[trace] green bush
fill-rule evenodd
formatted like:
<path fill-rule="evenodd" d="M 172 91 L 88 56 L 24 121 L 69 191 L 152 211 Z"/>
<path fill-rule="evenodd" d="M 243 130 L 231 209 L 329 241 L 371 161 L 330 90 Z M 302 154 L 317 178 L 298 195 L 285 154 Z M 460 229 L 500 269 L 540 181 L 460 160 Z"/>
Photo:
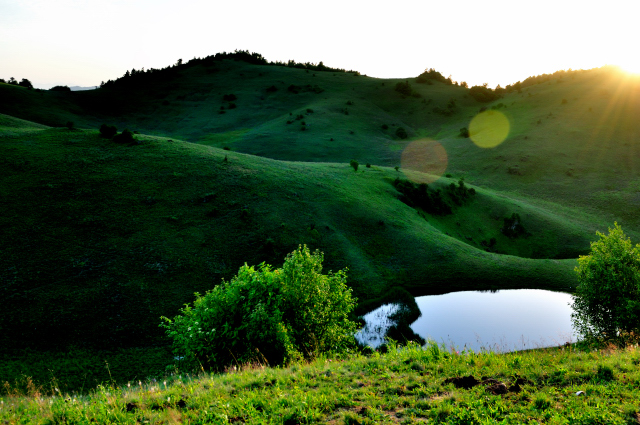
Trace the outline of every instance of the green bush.
<path fill-rule="evenodd" d="M 398 137 L 401 139 L 407 139 L 408 137 L 408 135 L 405 129 L 401 127 L 398 127 L 395 133 L 397 137 Z"/>
<path fill-rule="evenodd" d="M 357 172 L 359 165 L 359 163 L 355 160 L 351 160 L 350 162 L 350 166 L 352 166 L 356 172 Z"/>
<path fill-rule="evenodd" d="M 404 82 L 398 82 L 395 86 L 395 90 L 405 96 L 411 96 L 412 92 L 413 92 L 410 85 L 408 81 Z"/>
<path fill-rule="evenodd" d="M 640 330 L 640 245 L 633 246 L 618 224 L 614 222 L 614 228 L 609 230 L 608 236 L 598 232 L 599 240 L 592 242 L 590 254 L 579 258 L 576 270 L 579 282 L 574 297 L 572 318 L 573 326 L 582 338 L 590 340 L 605 340 L 621 342 L 632 336 L 637 337 Z"/>
<path fill-rule="evenodd" d="M 109 138 L 114 137 L 117 133 L 117 129 L 116 127 L 112 125 L 102 124 L 99 130 L 102 137 Z"/>
<path fill-rule="evenodd" d="M 276 365 L 302 358 L 311 358 L 321 353 L 341 353 L 349 350 L 354 344 L 355 323 L 348 319 L 356 302 L 346 284 L 346 274 L 344 270 L 325 275 L 321 274 L 323 255 L 317 251 L 312 254 L 306 246 L 301 246 L 287 256 L 282 268 L 274 270 L 267 264 L 263 263 L 256 267 L 244 265 L 230 282 L 224 282 L 202 296 L 197 294 L 193 306 L 187 304 L 173 320 L 164 317 L 161 325 L 172 340 L 175 354 L 197 362 L 208 368 L 221 369 L 233 363 L 261 362 Z"/>
<path fill-rule="evenodd" d="M 131 143 L 135 142 L 135 139 L 132 132 L 130 130 L 126 129 L 124 130 L 123 130 L 121 134 L 119 134 L 114 137 L 113 136 L 113 141 L 117 142 L 118 143 Z"/>

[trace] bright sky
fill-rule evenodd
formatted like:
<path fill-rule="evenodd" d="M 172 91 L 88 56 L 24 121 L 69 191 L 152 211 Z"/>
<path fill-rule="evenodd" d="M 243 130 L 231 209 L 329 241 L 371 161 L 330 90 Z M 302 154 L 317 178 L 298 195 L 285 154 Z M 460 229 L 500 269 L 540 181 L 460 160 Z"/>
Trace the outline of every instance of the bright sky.
<path fill-rule="evenodd" d="M 369 76 L 385 78 L 415 77 L 425 69 L 432 67 L 456 81 L 466 81 L 471 85 L 487 83 L 492 87 L 510 84 L 530 76 L 568 68 L 585 69 L 612 64 L 640 73 L 640 58 L 637 54 L 637 18 L 640 13 L 640 2 L 636 0 L 581 1 L 401 0 L 386 2 L 351 0 L 302 1 L 298 0 L 179 0 L 0 0 L 0 78 L 29 79 L 36 87 L 48 88 L 54 85 L 97 86 L 102 81 L 119 77 L 132 68 L 163 68 L 181 58 L 186 61 L 224 51 L 247 50 L 260 53 L 269 61 L 323 62 L 327 66 L 357 70 Z"/>

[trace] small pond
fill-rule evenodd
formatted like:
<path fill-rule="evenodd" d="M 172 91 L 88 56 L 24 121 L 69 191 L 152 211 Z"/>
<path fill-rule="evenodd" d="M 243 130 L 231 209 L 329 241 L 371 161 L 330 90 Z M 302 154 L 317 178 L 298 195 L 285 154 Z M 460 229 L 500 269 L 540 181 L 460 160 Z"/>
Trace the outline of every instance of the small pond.
<path fill-rule="evenodd" d="M 561 345 L 567 342 L 576 342 L 576 337 L 571 325 L 572 299 L 571 294 L 542 290 L 530 290 L 503 290 L 495 292 L 474 291 L 458 292 L 441 295 L 417 297 L 416 302 L 422 315 L 410 326 L 414 332 L 425 339 L 445 344 L 447 348 L 454 350 L 470 349 L 475 351 L 486 350 L 502 352 Z M 400 307 L 394 304 L 387 304 L 365 315 L 366 326 L 356 334 L 357 339 L 375 348 L 384 342 L 384 333 L 393 323 L 389 316 Z"/>

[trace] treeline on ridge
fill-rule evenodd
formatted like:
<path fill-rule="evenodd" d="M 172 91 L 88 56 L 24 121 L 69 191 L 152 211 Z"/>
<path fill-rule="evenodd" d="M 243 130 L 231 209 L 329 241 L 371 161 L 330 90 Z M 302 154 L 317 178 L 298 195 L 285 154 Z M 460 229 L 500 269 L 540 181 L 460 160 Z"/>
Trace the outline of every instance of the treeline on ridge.
<path fill-rule="evenodd" d="M 139 82 L 143 79 L 147 81 L 154 81 L 158 79 L 171 78 L 175 71 L 188 68 L 199 65 L 211 65 L 224 60 L 233 60 L 240 61 L 255 65 L 279 66 L 325 72 L 354 73 L 356 76 L 361 74 L 357 71 L 325 66 L 321 60 L 318 64 L 308 62 L 302 63 L 291 60 L 287 62 L 275 61 L 277 62 L 268 61 L 259 53 L 242 50 L 236 50 L 230 53 L 224 52 L 218 53 L 201 58 L 194 58 L 185 63 L 180 59 L 173 65 L 159 69 L 153 68 L 146 70 L 143 68 L 139 70 L 133 69 L 130 71 L 127 70 L 123 76 L 114 80 L 103 81 L 99 87 L 111 87 L 115 85 L 127 85 L 134 82 Z"/>

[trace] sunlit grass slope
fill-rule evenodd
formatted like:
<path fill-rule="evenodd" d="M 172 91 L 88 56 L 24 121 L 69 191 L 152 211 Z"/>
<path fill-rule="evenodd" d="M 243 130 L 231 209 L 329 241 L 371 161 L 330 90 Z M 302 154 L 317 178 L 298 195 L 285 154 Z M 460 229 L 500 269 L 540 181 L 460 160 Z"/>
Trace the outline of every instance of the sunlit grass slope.
<path fill-rule="evenodd" d="M 424 349 L 411 347 L 381 355 L 377 353 L 369 357 L 357 356 L 347 359 L 320 359 L 307 364 L 298 364 L 285 368 L 246 367 L 223 374 L 194 376 L 180 373 L 154 379 L 136 380 L 116 387 L 108 383 L 83 395 L 56 389 L 55 383 L 42 387 L 35 386 L 0 398 L 0 420 L 7 424 L 89 423 L 154 424 L 203 423 L 270 424 L 317 423 L 340 424 L 470 424 L 511 423 L 634 424 L 640 416 L 638 405 L 640 374 L 637 367 L 640 357 L 637 347 L 621 350 L 581 351 L 571 347 L 504 354 L 486 353 L 450 353 L 433 344 Z"/>
<path fill-rule="evenodd" d="M 594 218 L 550 205 L 532 204 L 525 199 L 509 198 L 482 188 L 468 204 L 455 208 L 452 216 L 435 218 L 401 203 L 392 182 L 404 173 L 385 167 L 360 167 L 357 173 L 347 164 L 282 162 L 164 138 L 139 135 L 140 145 L 126 146 L 99 137 L 98 132 L 55 128 L 24 134 L 9 134 L 2 136 L 2 168 L 7 171 L 0 176 L 1 275 L 3 284 L 1 331 L 3 346 L 53 348 L 81 342 L 93 346 L 125 346 L 158 343 L 158 317 L 174 315 L 182 304 L 191 301 L 195 291 L 203 292 L 235 274 L 243 262 L 281 264 L 286 254 L 302 243 L 324 251 L 326 269 L 348 268 L 349 283 L 360 301 L 372 300 L 394 286 L 403 286 L 418 294 L 441 293 L 453 290 L 526 287 L 568 289 L 574 284 L 573 260 L 552 259 L 572 257 L 565 252 L 578 249 L 592 236 Z M 518 211 L 532 236 L 513 240 L 501 235 L 502 217 Z M 495 251 L 545 259 L 536 259 L 486 252 L 480 241 L 496 236 Z"/>

